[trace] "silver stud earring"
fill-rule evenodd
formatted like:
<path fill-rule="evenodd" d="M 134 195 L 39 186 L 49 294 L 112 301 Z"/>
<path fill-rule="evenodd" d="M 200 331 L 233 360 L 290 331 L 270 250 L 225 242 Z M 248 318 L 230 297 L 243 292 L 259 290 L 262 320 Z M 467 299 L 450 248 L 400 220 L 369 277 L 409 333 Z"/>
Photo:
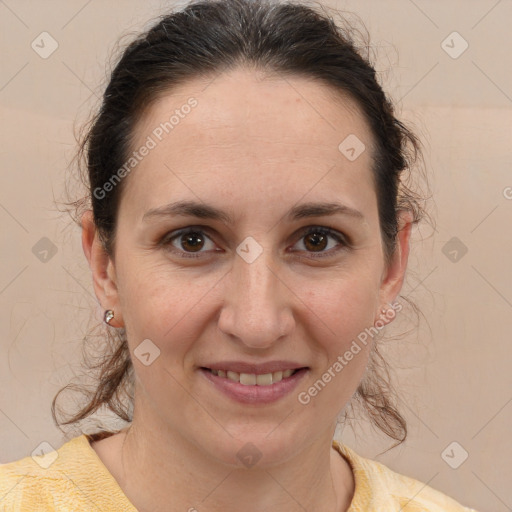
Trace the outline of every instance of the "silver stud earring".
<path fill-rule="evenodd" d="M 108 324 L 110 324 L 110 322 L 114 317 L 114 311 L 112 310 L 106 310 L 104 316 L 104 322 Z"/>

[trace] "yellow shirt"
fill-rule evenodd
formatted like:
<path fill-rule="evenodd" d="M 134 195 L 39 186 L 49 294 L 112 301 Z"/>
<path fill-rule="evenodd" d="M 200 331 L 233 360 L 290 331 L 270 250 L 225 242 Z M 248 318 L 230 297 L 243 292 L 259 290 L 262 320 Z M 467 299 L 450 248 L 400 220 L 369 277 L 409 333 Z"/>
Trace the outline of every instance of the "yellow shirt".
<path fill-rule="evenodd" d="M 63 444 L 58 450 L 33 458 L 29 456 L 16 461 L 0 465 L 0 512 L 71 512 L 80 511 L 137 512 L 91 446 L 90 436 L 83 434 Z M 477 512 L 463 506 L 444 494 L 416 480 L 394 472 L 378 462 L 361 457 L 345 445 L 333 440 L 333 446 L 348 462 L 353 470 L 355 482 L 355 492 L 348 512 Z"/>

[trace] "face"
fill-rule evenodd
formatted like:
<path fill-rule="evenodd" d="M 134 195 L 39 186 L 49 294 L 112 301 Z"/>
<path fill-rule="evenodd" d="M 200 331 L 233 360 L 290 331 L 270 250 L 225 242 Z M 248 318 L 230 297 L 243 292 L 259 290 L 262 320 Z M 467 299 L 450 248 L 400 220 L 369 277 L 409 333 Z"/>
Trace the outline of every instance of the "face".
<path fill-rule="evenodd" d="M 189 82 L 158 100 L 138 123 L 133 150 L 153 146 L 126 178 L 119 212 L 114 260 L 104 256 L 89 224 L 84 224 L 84 248 L 93 268 L 95 290 L 103 308 L 115 310 L 116 326 L 125 326 L 136 377 L 135 419 L 153 432 L 168 432 L 219 460 L 233 464 L 239 449 L 251 441 L 263 456 L 262 463 L 272 464 L 289 459 L 317 439 L 331 440 L 337 417 L 355 392 L 365 372 L 372 341 L 359 345 L 360 351 L 340 369 L 335 365 L 362 332 L 374 325 L 385 305 L 394 301 L 401 287 L 407 259 L 409 227 L 401 231 L 399 247 L 391 265 L 385 266 L 376 197 L 371 171 L 371 132 L 355 104 L 336 95 L 324 85 L 302 78 L 264 78 L 252 71 L 237 70 L 217 77 L 210 85 L 203 81 Z M 352 133 L 366 148 L 356 159 L 348 158 L 338 145 Z M 305 206 L 314 203 L 340 204 L 346 208 L 329 215 Z M 269 386 L 270 378 L 261 374 L 299 368 L 303 369 Z M 242 374 L 242 384 L 223 376 L 222 370 L 236 371 Z M 332 377 L 315 391 L 309 391 L 327 371 Z M 175 208 L 178 202 L 197 202 L 197 208 Z M 174 113 L 173 126 L 161 127 Z M 203 368 L 221 369 L 218 376 Z"/>

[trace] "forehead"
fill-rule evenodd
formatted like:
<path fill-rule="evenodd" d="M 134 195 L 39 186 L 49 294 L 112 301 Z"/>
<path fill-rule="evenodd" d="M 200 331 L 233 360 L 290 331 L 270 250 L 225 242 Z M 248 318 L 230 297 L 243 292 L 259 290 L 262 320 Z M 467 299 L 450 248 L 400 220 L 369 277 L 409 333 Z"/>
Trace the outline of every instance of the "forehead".
<path fill-rule="evenodd" d="M 208 142 L 214 135 L 217 139 L 224 135 L 229 138 L 235 136 L 237 140 L 250 140 L 261 135 L 266 139 L 299 144 L 308 140 L 318 146 L 337 149 L 337 142 L 350 133 L 356 133 L 365 138 L 369 137 L 368 126 L 360 108 L 346 93 L 320 81 L 300 76 L 292 76 L 264 74 L 259 71 L 240 68 L 205 79 L 194 79 L 175 87 L 168 93 L 163 93 L 141 116 L 135 131 L 138 136 L 149 134 L 162 123 L 169 120 L 173 113 L 179 114 L 179 120 L 172 130 L 174 136 L 179 136 L 178 124 L 185 124 L 196 129 L 192 143 L 198 146 L 201 141 Z M 191 109 L 187 108 L 187 104 L 193 97 L 198 105 Z"/>
<path fill-rule="evenodd" d="M 371 171 L 372 138 L 365 119 L 356 103 L 321 82 L 297 76 L 265 76 L 253 70 L 238 69 L 209 79 L 191 80 L 163 95 L 148 108 L 137 124 L 132 150 L 142 147 L 150 138 L 154 146 L 129 175 L 127 187 L 138 199 L 141 208 L 153 206 L 169 199 L 169 187 L 195 193 L 200 196 L 209 190 L 218 194 L 227 193 L 214 188 L 238 187 L 240 193 L 269 192 L 273 189 L 286 189 L 291 197 L 298 199 L 310 188 L 333 190 L 353 194 L 359 188 L 359 195 L 369 194 L 373 186 Z M 356 160 L 350 161 L 339 147 L 349 137 L 356 137 L 366 148 Z"/>

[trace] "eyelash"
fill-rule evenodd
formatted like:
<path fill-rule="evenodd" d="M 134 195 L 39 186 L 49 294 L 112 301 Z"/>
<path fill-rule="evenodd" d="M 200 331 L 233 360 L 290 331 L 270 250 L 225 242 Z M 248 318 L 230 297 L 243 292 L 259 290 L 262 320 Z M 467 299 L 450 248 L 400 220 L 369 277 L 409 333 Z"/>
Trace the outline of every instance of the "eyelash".
<path fill-rule="evenodd" d="M 320 226 L 309 226 L 305 231 L 301 231 L 299 240 L 313 233 L 319 233 L 323 235 L 329 236 L 334 239 L 343 246 L 318 253 L 311 252 L 313 259 L 319 258 L 328 257 L 350 247 L 350 244 L 342 234 L 332 229 Z M 191 226 L 174 232 L 168 233 L 159 241 L 158 245 L 163 246 L 183 258 L 199 258 L 204 251 L 194 253 L 178 250 L 172 246 L 172 241 L 184 235 L 191 234 L 191 233 L 205 235 L 210 238 L 206 233 L 207 230 L 199 226 L 195 227 Z"/>

